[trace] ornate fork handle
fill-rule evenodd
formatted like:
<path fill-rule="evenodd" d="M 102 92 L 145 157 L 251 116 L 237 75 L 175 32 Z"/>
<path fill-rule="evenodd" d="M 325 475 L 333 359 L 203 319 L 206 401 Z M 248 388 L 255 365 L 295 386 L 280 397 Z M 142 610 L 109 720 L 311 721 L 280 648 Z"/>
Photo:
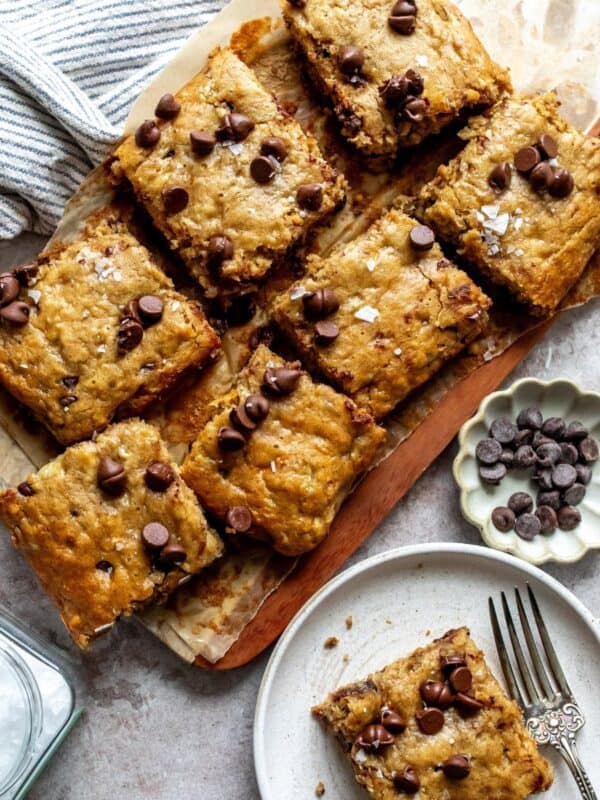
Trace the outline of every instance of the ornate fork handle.
<path fill-rule="evenodd" d="M 584 724 L 584 716 L 576 704 L 569 702 L 558 709 L 546 711 L 541 717 L 530 718 L 527 722 L 527 727 L 538 744 L 550 744 L 561 754 L 573 775 L 584 800 L 599 800 L 578 755 L 575 743 L 575 734 Z"/>

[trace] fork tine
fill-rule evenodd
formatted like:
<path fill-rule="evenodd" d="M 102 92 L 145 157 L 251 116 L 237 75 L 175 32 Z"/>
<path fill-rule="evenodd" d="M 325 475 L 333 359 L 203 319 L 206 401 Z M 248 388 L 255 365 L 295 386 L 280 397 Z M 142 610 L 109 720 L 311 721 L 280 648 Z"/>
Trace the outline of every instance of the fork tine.
<path fill-rule="evenodd" d="M 493 599 L 490 597 L 488 601 L 490 618 L 498 654 L 502 668 L 510 694 L 522 708 L 526 705 L 511 663 L 500 627 Z"/>
<path fill-rule="evenodd" d="M 508 604 L 505 593 L 501 591 L 501 597 L 503 609 L 511 641 L 519 669 L 519 672 L 524 683 L 530 702 L 539 702 L 541 698 L 535 684 L 530 670 L 525 658 L 524 653 L 517 635 L 513 619 Z"/>
<path fill-rule="evenodd" d="M 534 638 L 528 618 L 520 594 L 519 589 L 515 587 L 515 594 L 519 616 L 531 659 L 540 685 L 545 693 L 547 699 L 551 699 L 555 695 L 555 691 L 551 685 L 549 676 L 544 664 L 540 656 L 539 650 Z"/>
<path fill-rule="evenodd" d="M 553 646 L 535 596 L 529 584 L 527 584 L 527 588 L 536 623 L 552 672 L 559 687 L 562 692 L 572 697 L 572 693 Z"/>

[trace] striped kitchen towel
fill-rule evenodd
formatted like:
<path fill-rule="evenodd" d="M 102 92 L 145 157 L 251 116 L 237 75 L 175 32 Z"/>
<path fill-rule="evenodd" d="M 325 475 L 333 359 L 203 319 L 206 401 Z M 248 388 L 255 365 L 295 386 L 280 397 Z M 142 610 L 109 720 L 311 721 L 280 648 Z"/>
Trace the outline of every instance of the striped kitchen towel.
<path fill-rule="evenodd" d="M 93 166 L 100 162 L 117 138 L 131 104 L 150 79 L 163 68 L 193 30 L 205 23 L 224 4 L 225 0 L 25 0 L 0 0 L 0 239 L 12 238 L 27 230 L 50 235 L 61 217 L 64 205 Z"/>

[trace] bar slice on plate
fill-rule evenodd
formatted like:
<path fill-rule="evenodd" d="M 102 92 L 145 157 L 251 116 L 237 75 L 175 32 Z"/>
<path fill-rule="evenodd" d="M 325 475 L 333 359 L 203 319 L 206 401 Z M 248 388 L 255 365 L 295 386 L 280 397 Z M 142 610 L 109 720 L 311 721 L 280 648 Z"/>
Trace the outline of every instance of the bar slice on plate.
<path fill-rule="evenodd" d="M 60 611 L 64 623 L 77 644 L 84 649 L 93 638 L 109 629 L 120 615 L 128 615 L 153 602 L 163 599 L 179 585 L 219 556 L 222 548 L 220 539 L 209 527 L 193 493 L 182 480 L 157 430 L 139 419 L 112 425 L 95 440 L 74 445 L 18 486 L 0 492 L 0 516 L 11 531 L 14 544 L 24 555 Z"/>
<path fill-rule="evenodd" d="M 118 175 L 122 171 L 130 181 L 138 197 L 172 248 L 180 255 L 191 273 L 211 295 L 248 291 L 265 276 L 274 263 L 305 238 L 310 228 L 331 213 L 344 200 L 342 181 L 322 157 L 315 139 L 305 134 L 299 124 L 282 110 L 249 68 L 228 48 L 214 51 L 206 68 L 172 98 L 171 112 L 157 111 L 164 119 L 147 121 L 117 149 L 113 172 Z"/>
<path fill-rule="evenodd" d="M 93 217 L 81 237 L 58 251 L 41 257 L 37 263 L 0 276 L 0 383 L 39 418 L 63 445 L 89 437 L 109 423 L 118 410 L 120 416 L 136 414 L 168 389 L 184 371 L 204 365 L 219 346 L 219 338 L 205 318 L 199 306 L 178 293 L 145 247 L 139 243 L 118 209 L 107 208 Z"/>
<path fill-rule="evenodd" d="M 310 255 L 306 275 L 274 304 L 274 317 L 301 353 L 302 360 L 378 418 L 385 416 L 413 389 L 425 382 L 449 359 L 460 351 L 485 328 L 490 301 L 466 274 L 447 260 L 434 240 L 433 232 L 399 211 L 393 209 L 355 240 L 334 250 L 326 259 Z"/>
<path fill-rule="evenodd" d="M 440 130 L 463 113 L 492 104 L 510 87 L 509 74 L 491 60 L 466 19 L 453 3 L 442 0 L 388 0 L 336 0 L 280 0 L 284 18 L 307 63 L 310 73 L 323 95 L 330 99 L 345 136 L 366 155 L 393 157 L 400 147 L 417 144 L 427 136 Z"/>
<path fill-rule="evenodd" d="M 204 507 L 223 521 L 230 532 L 250 535 L 270 541 L 275 549 L 285 555 L 297 555 L 313 548 L 325 537 L 336 513 L 357 476 L 369 466 L 386 433 L 374 423 L 370 414 L 328 386 L 315 383 L 299 368 L 298 362 L 288 363 L 261 344 L 256 350 L 231 391 L 212 404 L 210 419 L 193 444 L 182 468 L 183 477 L 199 496 Z"/>
<path fill-rule="evenodd" d="M 449 164 L 439 167 L 437 175 L 421 192 L 422 218 L 437 231 L 438 237 L 455 245 L 460 253 L 491 280 L 507 289 L 513 297 L 527 305 L 534 314 L 547 315 L 552 312 L 583 271 L 592 254 L 600 244 L 600 140 L 585 136 L 561 118 L 555 93 L 505 98 L 487 113 L 473 119 L 461 134 L 468 144 Z"/>
<path fill-rule="evenodd" d="M 351 762 L 357 782 L 363 786 L 373 800 L 391 800 L 406 795 L 435 800 L 524 800 L 534 793 L 548 790 L 553 780 L 550 764 L 540 754 L 534 741 L 525 728 L 519 707 L 505 695 L 486 664 L 484 656 L 471 639 L 466 628 L 449 631 L 440 639 L 358 682 L 338 689 L 312 711 L 337 737 Z"/>

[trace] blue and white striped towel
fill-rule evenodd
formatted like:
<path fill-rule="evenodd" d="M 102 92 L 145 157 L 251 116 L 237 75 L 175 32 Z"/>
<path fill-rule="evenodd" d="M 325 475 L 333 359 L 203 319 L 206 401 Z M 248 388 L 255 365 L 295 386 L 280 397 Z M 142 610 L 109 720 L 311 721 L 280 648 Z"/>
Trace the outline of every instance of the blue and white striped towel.
<path fill-rule="evenodd" d="M 26 230 L 50 235 L 60 218 L 65 204 L 94 164 L 99 163 L 119 134 L 131 104 L 150 79 L 163 68 L 193 30 L 205 23 L 226 0 L 0 0 L 0 239 L 12 238 Z"/>

